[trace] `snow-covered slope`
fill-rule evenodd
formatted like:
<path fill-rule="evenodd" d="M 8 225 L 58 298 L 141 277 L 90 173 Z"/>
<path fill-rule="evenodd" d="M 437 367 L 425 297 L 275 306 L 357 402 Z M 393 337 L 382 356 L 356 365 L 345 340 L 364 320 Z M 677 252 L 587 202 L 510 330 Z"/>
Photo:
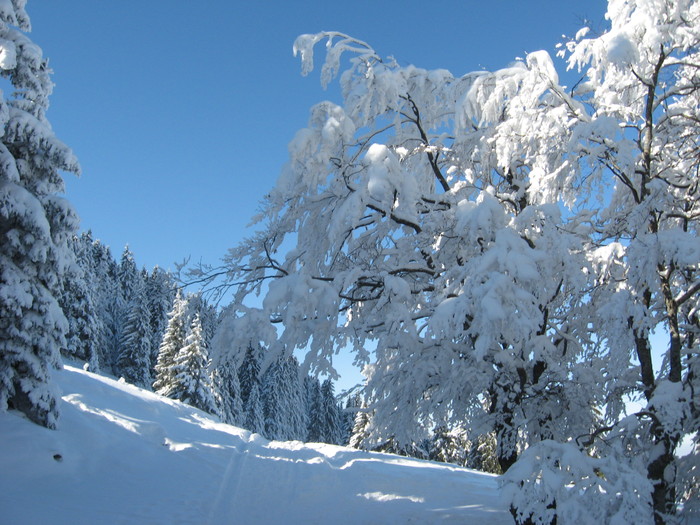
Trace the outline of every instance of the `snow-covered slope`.
<path fill-rule="evenodd" d="M 259 436 L 219 422 L 194 408 L 116 381 L 68 366 L 55 376 L 63 392 L 59 429 L 53 432 L 34 425 L 15 412 L 0 413 L 0 523 L 21 524 L 303 524 L 512 523 L 509 514 L 501 508 L 495 476 L 439 464 L 321 444 L 269 442 Z"/>

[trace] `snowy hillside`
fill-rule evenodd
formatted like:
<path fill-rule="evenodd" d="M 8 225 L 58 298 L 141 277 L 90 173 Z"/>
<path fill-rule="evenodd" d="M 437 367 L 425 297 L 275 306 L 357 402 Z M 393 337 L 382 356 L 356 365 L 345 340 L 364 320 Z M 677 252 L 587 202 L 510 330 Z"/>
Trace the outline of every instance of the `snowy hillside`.
<path fill-rule="evenodd" d="M 305 524 L 512 523 L 510 516 L 500 505 L 496 477 L 449 466 L 321 444 L 269 442 L 250 432 L 222 424 L 194 408 L 117 381 L 68 366 L 55 377 L 63 392 L 59 430 L 51 431 L 31 423 L 16 412 L 0 413 L 0 522 L 17 525 L 45 523 L 60 524 Z"/>

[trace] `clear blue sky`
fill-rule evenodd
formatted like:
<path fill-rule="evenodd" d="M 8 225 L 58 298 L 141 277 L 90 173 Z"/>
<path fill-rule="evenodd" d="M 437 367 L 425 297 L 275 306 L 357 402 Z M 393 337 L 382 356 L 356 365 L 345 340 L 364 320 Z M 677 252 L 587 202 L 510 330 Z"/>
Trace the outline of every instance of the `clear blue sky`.
<path fill-rule="evenodd" d="M 287 157 L 287 144 L 298 129 L 306 125 L 309 107 L 325 98 L 339 102 L 337 90 L 321 91 L 317 71 L 307 78 L 301 77 L 299 60 L 292 56 L 292 43 L 298 34 L 337 29 L 369 43 L 383 56 L 392 55 L 401 63 L 427 68 L 445 68 L 459 75 L 478 69 L 498 69 L 528 52 L 545 48 L 552 53 L 562 34 L 573 35 L 587 18 L 600 27 L 606 6 L 602 0 L 395 1 L 391 0 L 242 2 L 235 0 L 60 0 L 29 0 L 27 7 L 33 26 L 32 38 L 50 59 L 55 87 L 48 116 L 57 135 L 75 151 L 84 170 L 80 180 L 68 175 L 68 195 L 82 219 L 82 226 L 111 247 L 116 258 L 128 242 L 139 265 L 170 267 L 187 256 L 213 264 L 250 232 L 245 229 L 261 198 L 273 185 Z"/>

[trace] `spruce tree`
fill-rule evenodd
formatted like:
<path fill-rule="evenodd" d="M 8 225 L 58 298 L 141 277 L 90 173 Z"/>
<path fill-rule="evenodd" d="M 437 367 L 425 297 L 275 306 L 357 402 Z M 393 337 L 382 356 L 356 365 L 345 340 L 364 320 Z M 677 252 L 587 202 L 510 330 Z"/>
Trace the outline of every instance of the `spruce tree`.
<path fill-rule="evenodd" d="M 299 369 L 297 360 L 292 356 L 287 357 L 281 356 L 265 373 L 263 379 L 263 401 L 266 436 L 271 439 L 284 440 L 304 440 L 306 436 L 306 423 L 305 402 L 302 385 L 299 379 Z"/>
<path fill-rule="evenodd" d="M 238 371 L 241 394 L 241 399 L 245 408 L 248 404 L 248 399 L 254 386 L 258 384 L 260 380 L 260 349 L 251 342 L 247 348 L 241 365 Z"/>
<path fill-rule="evenodd" d="M 219 362 L 212 372 L 212 382 L 214 398 L 219 416 L 223 422 L 234 425 L 242 425 L 244 422 L 244 410 L 241 396 L 241 392 L 237 369 L 231 359 L 229 358 Z"/>
<path fill-rule="evenodd" d="M 174 368 L 176 356 L 185 343 L 186 332 L 185 319 L 185 302 L 182 297 L 181 292 L 178 290 L 172 309 L 168 315 L 168 324 L 162 341 L 160 345 L 157 363 L 155 367 L 156 377 L 153 386 L 154 391 L 162 395 L 169 396 L 174 386 Z"/>
<path fill-rule="evenodd" d="M 97 321 L 97 334 L 95 338 L 95 345 L 97 349 L 99 365 L 104 371 L 112 371 L 112 366 L 118 355 L 118 341 L 115 336 L 121 331 L 118 327 L 121 321 L 118 315 L 120 297 L 116 284 L 116 265 L 109 248 L 98 240 L 93 239 L 91 232 L 84 232 L 79 239 L 80 249 L 76 251 L 91 295 Z"/>
<path fill-rule="evenodd" d="M 285 433 L 286 400 L 283 393 L 283 368 L 282 366 L 283 358 L 280 358 L 269 367 L 263 376 L 262 381 L 262 401 L 263 407 L 264 435 L 270 439 L 283 440 Z"/>
<path fill-rule="evenodd" d="M 306 442 L 323 442 L 323 436 L 322 403 L 321 386 L 318 378 L 306 377 L 305 382 L 306 405 L 308 410 L 307 423 L 307 433 Z"/>
<path fill-rule="evenodd" d="M 146 297 L 150 318 L 151 361 L 152 373 L 155 376 L 155 365 L 157 360 L 160 342 L 161 342 L 168 323 L 168 313 L 172 307 L 175 295 L 175 287 L 169 274 L 157 266 L 155 266 L 145 282 Z"/>
<path fill-rule="evenodd" d="M 213 413 L 217 412 L 209 370 L 209 357 L 203 334 L 200 316 L 196 314 L 192 321 L 183 346 L 176 355 L 172 371 L 172 385 L 169 391 L 169 397 L 180 400 L 206 412 Z"/>
<path fill-rule="evenodd" d="M 264 433 L 265 429 L 265 425 L 261 395 L 259 382 L 254 382 L 251 387 L 247 400 L 244 406 L 245 414 L 244 427 L 250 431 L 256 433 Z"/>
<path fill-rule="evenodd" d="M 349 441 L 349 446 L 359 449 L 367 450 L 367 440 L 369 436 L 368 430 L 371 422 L 371 414 L 368 410 L 366 403 L 363 401 L 360 406 L 360 410 L 355 413 L 354 423 Z"/>
<path fill-rule="evenodd" d="M 84 261 L 85 256 L 90 254 L 90 250 L 86 253 L 79 237 L 74 237 L 70 245 L 79 263 L 71 267 L 64 276 L 60 304 L 67 318 L 69 328 L 66 337 L 66 343 L 62 351 L 65 356 L 87 362 L 91 370 L 96 371 L 100 369 L 98 354 L 98 342 L 102 328 L 102 324 L 95 306 L 95 300 L 91 276 Z"/>
<path fill-rule="evenodd" d="M 123 250 L 120 262 L 117 268 L 117 275 L 123 304 L 127 307 L 130 302 L 135 289 L 140 278 L 133 254 L 127 244 Z"/>
<path fill-rule="evenodd" d="M 283 394 L 287 402 L 287 430 L 286 439 L 303 441 L 306 437 L 307 429 L 307 420 L 306 403 L 304 386 L 300 378 L 299 364 L 297 360 L 294 356 L 288 356 L 283 363 Z"/>
<path fill-rule="evenodd" d="M 467 454 L 472 445 L 467 439 L 464 431 L 458 429 L 450 431 L 446 425 L 440 425 L 435 429 L 428 448 L 428 457 L 430 460 L 455 464 L 461 466 L 467 466 Z"/>
<path fill-rule="evenodd" d="M 120 354 L 116 364 L 116 372 L 134 385 L 144 388 L 150 388 L 152 382 L 151 371 L 150 317 L 145 292 L 144 284 L 140 280 L 135 282 L 123 330 Z"/>
<path fill-rule="evenodd" d="M 242 363 L 238 371 L 241 399 L 245 415 L 244 420 L 244 427 L 252 432 L 265 434 L 265 426 L 263 397 L 260 373 L 260 362 L 262 349 L 256 344 L 250 342 L 246 349 L 246 352 Z"/>
<path fill-rule="evenodd" d="M 51 369 L 61 367 L 60 352 L 69 325 L 58 302 L 62 277 L 74 261 L 67 244 L 77 226 L 77 218 L 69 202 L 58 196 L 64 192 L 64 183 L 60 171 L 79 173 L 78 162 L 70 150 L 54 136 L 46 116 L 53 84 L 50 79 L 50 69 L 39 48 L 24 33 L 30 31 L 30 22 L 22 0 L 10 0 L 0 3 L 0 75 L 13 86 L 13 94 L 7 99 L 0 95 L 0 410 L 11 408 L 19 410 L 36 423 L 52 428 L 56 426 L 58 415 L 58 395 L 51 380 Z"/>
<path fill-rule="evenodd" d="M 357 393 L 356 393 L 348 397 L 345 408 L 340 414 L 341 426 L 341 445 L 348 445 L 352 436 L 356 416 L 361 406 L 362 401 L 361 396 Z"/>
<path fill-rule="evenodd" d="M 111 255 L 109 248 L 98 243 L 95 249 L 102 250 L 105 258 L 100 265 L 102 285 L 101 294 L 103 323 L 104 327 L 102 347 L 103 358 L 101 362 L 114 372 L 120 352 L 121 336 L 125 319 L 125 308 L 119 282 L 117 277 L 118 267 Z"/>
<path fill-rule="evenodd" d="M 342 435 L 340 413 L 337 401 L 335 397 L 333 382 L 329 379 L 325 379 L 321 387 L 320 405 L 321 411 L 319 419 L 321 423 L 320 440 L 322 442 L 332 444 L 340 444 L 342 441 Z"/>

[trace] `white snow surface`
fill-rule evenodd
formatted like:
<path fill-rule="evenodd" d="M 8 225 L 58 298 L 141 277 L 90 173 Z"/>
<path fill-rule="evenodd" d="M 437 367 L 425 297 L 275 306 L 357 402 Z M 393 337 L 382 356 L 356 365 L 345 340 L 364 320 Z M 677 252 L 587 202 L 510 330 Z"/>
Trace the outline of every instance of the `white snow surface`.
<path fill-rule="evenodd" d="M 500 500 L 497 477 L 452 466 L 322 444 L 268 441 L 256 434 L 218 422 L 215 418 L 184 404 L 129 385 L 67 365 L 54 376 L 63 392 L 58 430 L 48 430 L 31 423 L 15 411 L 0 413 L 0 522 L 18 525 L 43 523 L 80 525 L 85 524 L 348 524 L 513 523 Z"/>

